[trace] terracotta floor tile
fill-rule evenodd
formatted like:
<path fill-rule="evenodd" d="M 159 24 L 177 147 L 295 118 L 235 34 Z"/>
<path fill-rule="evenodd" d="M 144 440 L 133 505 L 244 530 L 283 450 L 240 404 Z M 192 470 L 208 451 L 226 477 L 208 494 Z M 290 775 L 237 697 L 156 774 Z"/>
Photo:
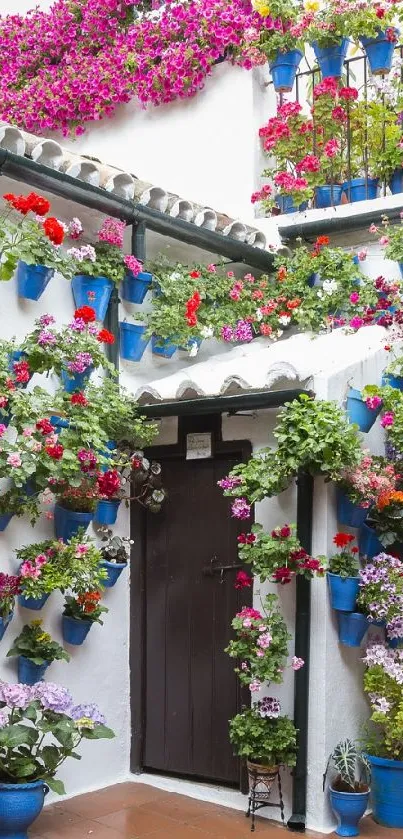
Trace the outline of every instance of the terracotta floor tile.
<path fill-rule="evenodd" d="M 177 824 L 173 830 L 161 830 L 151 834 L 148 834 L 147 839 L 212 839 L 212 835 L 191 825 L 185 825 Z"/>
<path fill-rule="evenodd" d="M 116 830 L 126 837 L 142 837 L 148 834 L 162 830 L 174 830 L 178 823 L 173 819 L 153 811 L 151 803 L 147 809 L 144 807 L 130 807 L 96 819 L 100 823 Z"/>
<path fill-rule="evenodd" d="M 220 812 L 225 809 L 209 802 L 193 799 L 186 796 L 171 793 L 165 798 L 153 801 L 151 805 L 149 801 L 140 808 L 172 818 L 183 824 L 191 824 L 202 815 Z"/>
<path fill-rule="evenodd" d="M 102 816 L 130 807 L 139 806 L 148 802 L 155 801 L 161 798 L 166 798 L 169 793 L 151 786 L 134 782 L 129 782 L 116 785 L 105 789 L 75 797 L 65 802 L 64 807 L 71 812 L 86 818 L 96 818 Z"/>
<path fill-rule="evenodd" d="M 251 824 L 250 820 L 246 818 L 244 813 L 236 812 L 230 810 L 226 813 L 214 813 L 202 816 L 192 822 L 193 826 L 221 839 L 245 839 L 249 837 Z M 256 820 L 256 829 L 262 835 L 267 836 L 267 825 L 264 820 Z"/>
<path fill-rule="evenodd" d="M 118 831 L 92 820 L 86 819 L 81 819 L 72 825 L 66 824 L 50 829 L 40 834 L 41 839 L 122 839 L 122 833 Z M 126 839 L 135 839 L 131 833 L 123 834 Z"/>
<path fill-rule="evenodd" d="M 47 832 L 45 830 L 55 829 L 65 825 L 71 825 L 80 821 L 80 816 L 69 811 L 61 804 L 55 804 L 45 808 L 34 824 L 35 831 L 39 834 Z"/>

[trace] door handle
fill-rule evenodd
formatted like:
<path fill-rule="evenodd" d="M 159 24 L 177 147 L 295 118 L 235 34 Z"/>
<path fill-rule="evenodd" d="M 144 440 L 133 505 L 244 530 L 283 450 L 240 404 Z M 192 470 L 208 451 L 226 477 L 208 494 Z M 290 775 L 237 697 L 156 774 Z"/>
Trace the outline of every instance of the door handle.
<path fill-rule="evenodd" d="M 241 569 L 243 567 L 242 564 L 225 565 L 214 565 L 214 559 L 212 559 L 209 566 L 205 566 L 202 570 L 204 575 L 213 577 L 216 574 L 223 576 L 224 572 Z"/>

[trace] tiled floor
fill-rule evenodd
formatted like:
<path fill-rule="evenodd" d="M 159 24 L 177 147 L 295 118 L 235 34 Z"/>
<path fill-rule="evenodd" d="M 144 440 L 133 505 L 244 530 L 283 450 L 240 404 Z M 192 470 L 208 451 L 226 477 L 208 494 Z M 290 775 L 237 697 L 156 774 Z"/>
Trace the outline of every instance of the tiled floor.
<path fill-rule="evenodd" d="M 134 782 L 120 784 L 97 792 L 84 795 L 47 807 L 32 828 L 29 839 L 101 839 L 200 839 L 250 839 L 250 823 L 241 812 L 161 790 L 154 787 Z M 403 839 L 403 830 L 390 831 L 380 827 L 368 818 L 361 826 L 361 836 L 376 839 Z M 262 819 L 257 819 L 255 839 L 283 839 L 289 832 Z M 304 835 L 319 838 L 322 834 L 307 833 Z"/>

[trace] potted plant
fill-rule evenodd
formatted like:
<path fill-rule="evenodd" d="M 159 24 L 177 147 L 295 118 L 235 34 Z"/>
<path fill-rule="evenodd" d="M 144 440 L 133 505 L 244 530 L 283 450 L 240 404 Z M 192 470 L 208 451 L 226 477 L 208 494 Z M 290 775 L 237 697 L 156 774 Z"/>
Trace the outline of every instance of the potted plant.
<path fill-rule="evenodd" d="M 358 824 L 367 809 L 370 791 L 368 781 L 371 775 L 370 767 L 366 756 L 359 751 L 351 740 L 347 739 L 338 743 L 328 760 L 323 781 L 323 789 L 331 765 L 337 773 L 332 780 L 329 788 L 330 802 L 338 821 L 336 832 L 338 836 L 359 836 Z"/>
<path fill-rule="evenodd" d="M 14 611 L 15 598 L 20 592 L 20 576 L 10 575 L 0 572 L 0 641 L 1 641 L 9 624 L 12 619 Z"/>
<path fill-rule="evenodd" d="M 396 18 L 402 18 L 401 11 L 397 4 L 386 3 L 381 6 L 375 6 L 370 2 L 360 4 L 360 8 L 354 8 L 350 16 L 349 25 L 350 34 L 356 42 L 360 42 L 365 52 L 372 75 L 383 75 L 389 72 L 391 68 L 395 48 L 398 42 L 399 31 L 395 26 Z"/>
<path fill-rule="evenodd" d="M 381 401 L 375 401 L 368 398 L 366 391 L 362 392 L 354 388 L 350 387 L 347 394 L 346 401 L 346 411 L 350 422 L 358 426 L 360 431 L 366 433 L 370 431 L 376 420 L 381 410 Z"/>
<path fill-rule="evenodd" d="M 348 12 L 333 0 L 303 17 L 300 23 L 300 27 L 303 31 L 306 39 L 313 47 L 320 71 L 323 79 L 330 78 L 340 78 L 342 74 L 344 61 L 346 57 L 349 44 L 348 17 Z"/>
<path fill-rule="evenodd" d="M 56 776 L 59 768 L 66 759 L 77 756 L 77 751 L 83 739 L 94 740 L 114 737 L 114 733 L 105 725 L 105 719 L 95 705 L 75 705 L 69 692 L 65 687 L 40 681 L 35 686 L 8 684 L 3 681 L 0 685 L 0 704 L 2 724 L 0 732 L 0 827 L 10 839 L 21 839 L 42 810 L 45 795 L 50 788 L 58 794 L 65 794 L 64 784 Z"/>
<path fill-rule="evenodd" d="M 340 524 L 346 526 L 360 528 L 365 521 L 371 508 L 375 504 L 382 493 L 395 490 L 398 478 L 394 466 L 390 464 L 383 458 L 371 455 L 368 451 L 364 451 L 361 462 L 357 466 L 343 470 L 337 485 L 337 517 Z"/>
<path fill-rule="evenodd" d="M 384 547 L 390 547 L 401 548 L 403 541 L 403 492 L 398 490 L 396 491 L 389 491 L 380 495 L 376 504 L 371 509 L 368 519 L 368 523 L 375 531 Z"/>
<path fill-rule="evenodd" d="M 372 777 L 371 785 L 373 817 L 377 823 L 392 828 L 403 828 L 403 756 L 401 726 L 401 711 L 403 700 L 403 690 L 402 655 L 400 650 L 387 649 L 383 644 L 374 644 L 367 649 L 364 659 L 366 670 L 364 676 L 364 688 L 371 705 L 371 720 L 378 732 L 367 740 L 366 749 Z"/>
<path fill-rule="evenodd" d="M 89 631 L 94 623 L 104 624 L 101 618 L 102 614 L 108 612 L 108 609 L 100 604 L 101 594 L 97 591 L 87 591 L 74 596 L 66 596 L 62 620 L 62 628 L 63 640 L 72 645 L 81 645 L 84 641 Z"/>
<path fill-rule="evenodd" d="M 381 234 L 379 238 L 379 243 L 383 250 L 385 258 L 398 262 L 401 273 L 403 277 L 403 215 L 399 224 L 391 225 L 387 216 L 382 216 L 382 229 L 377 228 L 374 224 L 369 231 L 375 234 Z"/>
<path fill-rule="evenodd" d="M 33 685 L 42 680 L 46 670 L 54 660 L 64 660 L 69 661 L 70 657 L 59 643 L 53 640 L 51 636 L 42 629 L 42 620 L 36 620 L 24 626 L 20 634 L 14 641 L 6 657 L 18 656 L 18 681 L 24 684 Z"/>
<path fill-rule="evenodd" d="M 365 565 L 359 572 L 359 593 L 357 599 L 357 603 L 367 614 L 372 623 L 382 626 L 386 626 L 386 633 L 389 644 L 393 647 L 398 646 L 403 639 L 403 621 L 402 617 L 403 597 L 403 563 L 397 558 L 382 552 Z"/>
<path fill-rule="evenodd" d="M 231 640 L 225 651 L 239 662 L 235 668 L 235 672 L 239 677 L 241 684 L 248 686 L 251 691 L 258 690 L 264 681 L 281 682 L 286 660 L 288 653 L 288 640 L 290 639 L 285 622 L 278 608 L 278 597 L 274 594 L 268 594 L 262 605 L 263 612 L 244 606 L 232 621 L 232 626 L 236 633 L 236 640 Z"/>
<path fill-rule="evenodd" d="M 116 522 L 118 510 L 124 493 L 124 483 L 122 478 L 117 469 L 108 469 L 105 473 L 100 473 L 97 477 L 99 496 L 99 500 L 95 512 L 95 521 L 101 524 L 106 525 L 114 524 Z"/>
<path fill-rule="evenodd" d="M 99 499 L 99 492 L 95 476 L 82 478 L 78 485 L 68 485 L 66 478 L 52 486 L 56 494 L 56 501 L 54 512 L 55 534 L 57 538 L 67 542 L 78 533 L 81 528 L 85 530 L 93 519 Z M 81 450 L 85 453 L 86 463 L 90 462 L 88 450 Z M 94 463 L 96 463 L 96 455 L 93 453 Z"/>
<path fill-rule="evenodd" d="M 327 575 L 332 609 L 336 610 L 338 623 L 339 641 L 346 646 L 359 646 L 368 628 L 368 619 L 365 611 L 360 611 L 360 605 L 357 609 L 357 601 L 359 590 L 359 573 L 358 548 L 350 545 L 354 540 L 354 535 L 340 532 L 335 535 L 333 542 L 341 551 L 329 558 Z"/>
<path fill-rule="evenodd" d="M 245 709 L 231 720 L 229 729 L 231 742 L 235 754 L 247 762 L 250 791 L 256 786 L 257 775 L 265 777 L 265 785 L 267 789 L 274 781 L 278 774 L 280 766 L 294 767 L 296 762 L 297 740 L 297 732 L 293 722 L 286 716 L 280 716 L 281 707 L 278 701 L 271 697 L 266 697 L 250 708 Z"/>
<path fill-rule="evenodd" d="M 131 546 L 134 542 L 128 537 L 122 537 L 112 532 L 109 528 L 103 528 L 102 531 L 100 551 L 102 556 L 101 567 L 107 572 L 107 577 L 102 583 L 108 588 L 114 586 L 121 574 L 129 562 Z"/>
<path fill-rule="evenodd" d="M 10 280 L 17 266 L 17 275 L 18 295 L 33 300 L 38 300 L 56 270 L 68 278 L 72 276 L 75 262 L 59 247 L 63 242 L 65 233 L 64 226 L 54 217 L 46 216 L 50 209 L 48 200 L 33 192 L 26 196 L 9 193 L 2 196 L 9 206 L 0 221 L 3 249 L 3 258 L 0 275 L 3 280 Z M 15 220 L 14 211 L 23 217 Z"/>
<path fill-rule="evenodd" d="M 102 584 L 106 575 L 100 568 L 101 554 L 94 542 L 86 537 L 83 531 L 66 543 L 59 540 L 49 540 L 19 549 L 16 553 L 20 566 L 22 596 L 19 602 L 26 608 L 40 609 L 52 592 L 57 590 L 63 593 L 69 589 L 77 589 L 93 588 Z"/>
<path fill-rule="evenodd" d="M 304 44 L 302 39 L 297 39 L 293 33 L 292 28 L 297 21 L 300 6 L 286 0 L 276 0 L 270 6 L 266 5 L 260 12 L 264 20 L 260 29 L 259 38 L 256 45 L 260 52 L 264 54 L 268 60 L 274 88 L 276 92 L 283 93 L 291 91 L 294 85 L 296 74 L 303 57 Z"/>
<path fill-rule="evenodd" d="M 243 533 L 238 536 L 238 553 L 241 561 L 252 565 L 253 574 L 258 575 L 262 583 L 268 580 L 284 584 L 289 583 L 297 575 L 302 575 L 307 579 L 312 579 L 315 575 L 324 576 L 325 570 L 321 557 L 317 559 L 311 556 L 304 550 L 295 534 L 295 526 L 286 524 L 274 529 L 270 533 L 266 533 L 261 524 L 253 524 L 250 533 Z"/>

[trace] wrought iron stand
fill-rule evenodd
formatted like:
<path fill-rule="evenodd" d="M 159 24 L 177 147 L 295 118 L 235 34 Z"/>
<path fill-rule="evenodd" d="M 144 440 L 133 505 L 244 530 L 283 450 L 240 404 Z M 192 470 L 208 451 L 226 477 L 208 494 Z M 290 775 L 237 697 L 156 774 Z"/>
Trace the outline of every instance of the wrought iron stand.
<path fill-rule="evenodd" d="M 270 772 L 264 767 L 248 764 L 249 788 L 249 792 L 248 809 L 246 813 L 247 819 L 252 814 L 251 832 L 255 831 L 255 815 L 257 811 L 265 807 L 280 808 L 281 818 L 284 825 L 284 804 L 283 799 L 280 772 L 278 768 L 276 771 Z M 277 779 L 279 797 L 279 802 L 272 802 L 269 800 L 273 786 Z"/>

